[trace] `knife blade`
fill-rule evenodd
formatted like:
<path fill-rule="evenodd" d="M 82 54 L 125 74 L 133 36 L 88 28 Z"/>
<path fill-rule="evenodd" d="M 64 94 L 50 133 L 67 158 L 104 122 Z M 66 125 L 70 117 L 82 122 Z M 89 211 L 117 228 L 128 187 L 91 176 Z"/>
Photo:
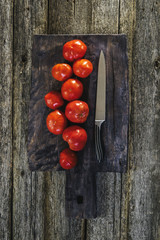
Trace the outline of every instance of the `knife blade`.
<path fill-rule="evenodd" d="M 98 161 L 99 161 L 100 163 L 103 158 L 103 152 L 101 142 L 101 126 L 104 121 L 105 121 L 106 107 L 106 70 L 105 57 L 103 51 L 101 50 L 99 59 L 98 68 L 97 88 L 96 101 L 95 120 L 95 142 L 96 156 Z"/>

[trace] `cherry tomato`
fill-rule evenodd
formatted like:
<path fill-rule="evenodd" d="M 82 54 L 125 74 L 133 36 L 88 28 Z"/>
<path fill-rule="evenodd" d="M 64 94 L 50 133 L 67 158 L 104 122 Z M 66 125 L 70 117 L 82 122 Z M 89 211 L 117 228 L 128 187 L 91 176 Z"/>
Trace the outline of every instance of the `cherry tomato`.
<path fill-rule="evenodd" d="M 81 40 L 75 39 L 77 40 L 73 40 L 68 42 L 64 44 L 63 49 L 63 57 L 67 60 L 71 62 L 78 59 L 82 58 L 85 54 L 87 49 L 87 47 Z"/>
<path fill-rule="evenodd" d="M 72 76 L 73 73 L 72 70 L 71 66 L 69 64 L 61 63 L 59 64 L 57 64 L 53 66 L 52 71 L 52 75 L 56 80 L 60 81 L 64 81 Z"/>
<path fill-rule="evenodd" d="M 62 136 L 64 140 L 64 141 L 68 142 L 69 146 L 70 149 L 75 151 L 79 151 L 83 149 L 86 143 L 87 139 L 87 134 L 85 130 L 81 127 L 74 125 L 75 126 L 71 126 L 65 129 Z"/>
<path fill-rule="evenodd" d="M 84 123 L 87 119 L 89 112 L 89 108 L 87 103 L 83 101 L 78 100 L 74 100 L 76 101 L 73 101 L 67 104 L 66 108 L 65 109 L 65 114 L 68 119 L 72 122 L 77 123 Z"/>
<path fill-rule="evenodd" d="M 74 152 L 68 148 L 64 149 L 60 154 L 60 164 L 62 168 L 67 169 L 71 169 L 75 167 L 77 163 L 78 160 L 75 152 Z"/>
<path fill-rule="evenodd" d="M 46 105 L 50 108 L 54 110 L 60 107 L 64 104 L 64 101 L 62 97 L 60 92 L 52 91 L 48 93 L 47 93 L 44 98 L 45 100 Z"/>
<path fill-rule="evenodd" d="M 61 93 L 63 97 L 65 100 L 70 101 L 78 99 L 82 96 L 83 90 L 83 85 L 79 80 L 75 79 L 68 79 L 67 81 L 63 83 L 61 90 Z"/>
<path fill-rule="evenodd" d="M 56 110 L 52 112 L 47 116 L 47 118 L 46 122 L 48 130 L 52 133 L 56 135 L 62 134 L 67 125 L 67 120 L 63 112 L 59 111 L 60 110 Z"/>
<path fill-rule="evenodd" d="M 85 78 L 90 75 L 93 70 L 93 66 L 91 62 L 89 60 L 85 59 L 82 59 L 75 61 L 73 65 L 73 70 L 74 74 L 78 76 L 78 77 Z"/>

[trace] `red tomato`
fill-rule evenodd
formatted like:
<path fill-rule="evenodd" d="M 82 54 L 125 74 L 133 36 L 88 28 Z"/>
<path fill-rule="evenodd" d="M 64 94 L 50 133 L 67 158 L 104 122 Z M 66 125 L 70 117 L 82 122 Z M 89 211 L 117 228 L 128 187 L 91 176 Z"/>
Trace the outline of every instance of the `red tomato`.
<path fill-rule="evenodd" d="M 67 169 L 71 169 L 75 167 L 77 163 L 78 160 L 76 155 L 75 152 L 74 152 L 68 148 L 64 149 L 60 154 L 60 164 L 62 168 Z"/>
<path fill-rule="evenodd" d="M 60 81 L 64 81 L 72 76 L 72 72 L 73 74 L 71 66 L 69 64 L 61 63 L 59 64 L 57 64 L 53 66 L 52 71 L 52 75 L 56 80 Z"/>
<path fill-rule="evenodd" d="M 48 93 L 47 93 L 44 98 L 45 100 L 46 105 L 50 108 L 54 110 L 60 107 L 64 104 L 64 101 L 62 97 L 60 92 L 52 91 Z"/>
<path fill-rule="evenodd" d="M 63 112 L 59 111 L 60 110 L 56 110 L 52 112 L 47 116 L 47 118 L 46 122 L 48 130 L 52 133 L 56 135 L 62 134 L 67 125 L 67 120 Z"/>
<path fill-rule="evenodd" d="M 61 90 L 61 93 L 64 99 L 68 101 L 72 101 L 73 100 L 78 99 L 82 96 L 83 90 L 83 85 L 79 80 L 75 79 L 68 79 L 67 81 L 63 83 Z"/>
<path fill-rule="evenodd" d="M 87 139 L 87 134 L 85 130 L 81 127 L 74 125 L 75 126 L 71 126 L 65 129 L 62 136 L 64 140 L 64 141 L 68 142 L 70 149 L 75 151 L 79 151 L 83 149 L 86 143 Z"/>
<path fill-rule="evenodd" d="M 82 58 L 85 54 L 87 49 L 87 47 L 81 40 L 75 39 L 77 40 L 73 40 L 68 42 L 64 44 L 63 49 L 63 57 L 67 60 L 71 62 L 78 59 Z"/>
<path fill-rule="evenodd" d="M 78 76 L 78 77 L 85 78 L 90 75 L 93 70 L 93 66 L 91 62 L 89 60 L 85 59 L 82 59 L 75 61 L 73 65 L 73 70 L 74 74 Z"/>
<path fill-rule="evenodd" d="M 76 101 L 73 101 L 67 104 L 67 105 L 65 109 L 65 114 L 68 119 L 72 122 L 79 123 L 84 123 L 87 119 L 89 112 L 89 108 L 87 103 L 83 101 L 78 100 L 74 100 Z"/>

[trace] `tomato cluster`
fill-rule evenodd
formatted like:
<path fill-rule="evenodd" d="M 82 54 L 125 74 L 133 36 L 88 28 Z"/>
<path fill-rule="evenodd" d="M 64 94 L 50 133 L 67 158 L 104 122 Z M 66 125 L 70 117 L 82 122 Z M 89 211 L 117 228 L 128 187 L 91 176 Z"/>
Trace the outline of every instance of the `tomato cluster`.
<path fill-rule="evenodd" d="M 79 151 L 83 149 L 87 141 L 87 134 L 84 128 L 77 125 L 74 125 L 67 128 L 67 121 L 75 123 L 83 123 L 86 121 L 89 114 L 89 108 L 87 103 L 81 100 L 77 100 L 82 97 L 83 89 L 83 85 L 81 81 L 77 79 L 77 77 L 84 78 L 89 76 L 93 70 L 93 66 L 91 62 L 87 59 L 83 59 L 84 56 L 87 50 L 85 43 L 80 40 L 76 39 L 68 42 L 64 44 L 63 49 L 63 56 L 66 61 L 73 62 L 73 68 L 69 64 L 63 63 L 59 63 L 53 66 L 51 73 L 54 78 L 59 81 L 63 82 L 61 89 L 61 92 L 51 91 L 44 96 L 45 102 L 48 107 L 54 110 L 47 116 L 46 123 L 48 130 L 52 133 L 56 135 L 62 134 L 63 140 L 67 142 L 70 147 L 65 149 L 60 153 L 60 165 L 65 169 L 71 169 L 76 166 L 78 160 L 75 151 Z M 58 109 L 59 108 L 64 105 L 64 100 L 70 102 L 65 106 L 65 113 Z M 76 77 L 71 78 L 74 72 Z"/>

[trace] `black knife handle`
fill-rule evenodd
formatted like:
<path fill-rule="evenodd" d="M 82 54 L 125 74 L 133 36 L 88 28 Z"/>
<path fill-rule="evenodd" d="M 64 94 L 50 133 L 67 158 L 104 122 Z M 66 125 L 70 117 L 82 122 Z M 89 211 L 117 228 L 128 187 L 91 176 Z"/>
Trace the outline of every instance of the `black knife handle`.
<path fill-rule="evenodd" d="M 103 122 L 104 121 L 96 121 L 95 124 L 95 143 L 96 157 L 99 162 L 100 163 L 103 159 L 103 154 L 104 156 L 101 142 L 101 126 Z"/>

